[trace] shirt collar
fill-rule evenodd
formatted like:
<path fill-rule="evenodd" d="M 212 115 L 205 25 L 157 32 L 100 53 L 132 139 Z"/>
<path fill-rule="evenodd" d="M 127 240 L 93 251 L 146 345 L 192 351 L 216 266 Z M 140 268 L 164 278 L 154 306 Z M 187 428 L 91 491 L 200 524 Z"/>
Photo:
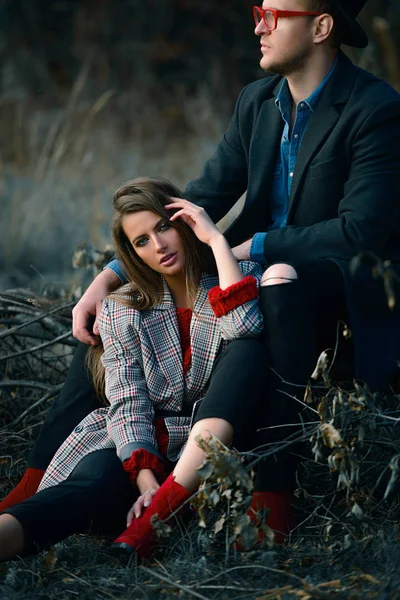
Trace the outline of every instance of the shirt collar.
<path fill-rule="evenodd" d="M 286 78 L 283 81 L 276 99 L 275 104 L 279 109 L 285 121 L 286 121 L 285 115 L 290 115 L 292 104 L 292 99 Z M 339 56 L 337 56 L 330 71 L 322 82 L 318 87 L 308 98 L 302 101 L 308 106 L 311 111 L 315 110 L 315 108 L 320 98 L 325 87 L 332 75 L 337 65 Z"/>

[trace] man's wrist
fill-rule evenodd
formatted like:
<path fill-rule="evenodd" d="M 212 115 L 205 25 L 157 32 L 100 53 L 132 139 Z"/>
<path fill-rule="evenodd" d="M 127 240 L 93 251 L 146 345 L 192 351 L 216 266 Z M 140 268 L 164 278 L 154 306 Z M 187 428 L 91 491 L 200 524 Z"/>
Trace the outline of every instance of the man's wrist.
<path fill-rule="evenodd" d="M 251 242 L 250 251 L 250 259 L 255 262 L 262 264 L 266 263 L 265 262 L 264 245 L 267 233 L 256 233 L 253 237 Z"/>
<path fill-rule="evenodd" d="M 120 280 L 120 284 L 124 284 L 128 282 L 127 281 L 126 275 L 119 260 L 115 259 L 112 259 L 104 268 L 104 270 L 112 270 Z"/>
<path fill-rule="evenodd" d="M 98 280 L 100 280 L 101 284 L 105 286 L 108 292 L 112 291 L 121 285 L 121 281 L 115 271 L 109 268 L 105 268 L 98 276 Z"/>

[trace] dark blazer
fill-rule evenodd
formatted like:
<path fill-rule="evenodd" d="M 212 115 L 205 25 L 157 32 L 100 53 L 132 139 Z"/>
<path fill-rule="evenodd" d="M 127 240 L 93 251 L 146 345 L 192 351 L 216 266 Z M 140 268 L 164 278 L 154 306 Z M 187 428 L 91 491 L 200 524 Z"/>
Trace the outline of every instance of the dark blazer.
<path fill-rule="evenodd" d="M 344 54 L 340 53 L 337 66 L 311 115 L 298 155 L 289 202 L 289 213 L 286 227 L 268 232 L 264 248 L 266 263 L 324 258 L 334 259 L 340 266 L 345 279 L 350 320 L 355 342 L 355 374 L 376 389 L 384 389 L 395 373 L 400 355 L 400 311 L 389 313 L 381 281 L 373 281 L 370 273 L 361 273 L 361 285 L 349 276 L 348 261 L 360 252 L 372 251 L 382 258 L 400 262 L 400 95 L 386 83 L 354 65 Z M 281 76 L 274 76 L 249 84 L 240 94 L 229 128 L 199 177 L 187 186 L 186 197 L 205 208 L 216 223 L 223 217 L 247 189 L 247 194 L 243 210 L 224 234 L 233 247 L 259 232 L 266 231 L 271 223 L 270 195 L 284 123 L 275 102 L 282 80 Z"/>
<path fill-rule="evenodd" d="M 338 64 L 310 118 L 298 155 L 289 203 L 288 227 L 268 232 L 265 244 L 265 262 L 285 261 L 329 257 L 347 260 L 363 250 L 370 250 L 385 258 L 400 259 L 400 197 L 398 181 L 400 174 L 400 95 L 386 83 L 354 65 L 344 54 L 340 53 Z M 269 199 L 284 122 L 274 102 L 282 81 L 281 76 L 274 76 L 249 84 L 240 94 L 230 126 L 200 176 L 187 186 L 186 197 L 205 208 L 215 222 L 221 219 L 247 189 L 247 197 L 241 214 L 227 230 L 226 236 L 233 247 L 260 231 L 266 231 L 271 222 Z"/>

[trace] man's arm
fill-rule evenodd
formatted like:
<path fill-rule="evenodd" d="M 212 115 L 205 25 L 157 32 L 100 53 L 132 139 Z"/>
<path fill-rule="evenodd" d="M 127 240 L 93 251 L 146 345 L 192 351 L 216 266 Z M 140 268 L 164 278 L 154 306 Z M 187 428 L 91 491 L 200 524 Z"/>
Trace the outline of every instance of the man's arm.
<path fill-rule="evenodd" d="M 97 319 L 100 313 L 102 301 L 109 293 L 121 285 L 121 281 L 113 270 L 106 268 L 96 277 L 72 311 L 73 319 L 73 336 L 85 344 L 97 345 L 100 340 Z M 91 317 L 95 317 L 93 328 L 93 333 L 89 328 Z"/>

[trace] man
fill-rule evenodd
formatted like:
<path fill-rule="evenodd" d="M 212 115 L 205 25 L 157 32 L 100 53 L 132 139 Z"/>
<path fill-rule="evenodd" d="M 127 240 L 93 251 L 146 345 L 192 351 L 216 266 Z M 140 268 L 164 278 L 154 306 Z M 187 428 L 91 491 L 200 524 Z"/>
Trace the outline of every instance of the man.
<path fill-rule="evenodd" d="M 187 186 L 186 197 L 205 208 L 215 222 L 222 218 L 246 190 L 247 194 L 243 210 L 225 232 L 239 259 L 252 259 L 266 265 L 261 298 L 265 320 L 265 340 L 270 358 L 271 377 L 262 416 L 270 432 L 255 439 L 255 445 L 279 441 L 283 436 L 282 425 L 298 421 L 299 403 L 292 397 L 301 395 L 322 347 L 334 345 L 337 321 L 349 312 L 357 338 L 365 342 L 363 321 L 357 322 L 358 297 L 348 273 L 348 261 L 360 252 L 373 252 L 385 259 L 400 260 L 400 204 L 397 199 L 397 181 L 400 168 L 400 96 L 389 86 L 353 65 L 340 50 L 341 43 L 363 48 L 369 42 L 356 19 L 366 0 L 274 0 L 274 8 L 255 7 L 256 34 L 261 41 L 261 68 L 276 74 L 249 85 L 240 94 L 230 125 L 200 177 Z M 76 353 L 66 385 L 51 410 L 29 462 L 32 486 L 23 492 L 21 484 L 5 502 L 15 502 L 34 489 L 55 450 L 81 418 L 98 404 L 82 369 L 85 346 L 81 346 Z M 268 504 L 275 529 L 283 530 L 293 487 L 296 462 L 290 454 L 280 453 L 264 462 L 254 506 Z M 85 344 L 96 344 L 98 330 L 95 323 L 92 333 L 88 327 L 89 318 L 99 312 L 102 299 L 120 283 L 121 273 L 115 261 L 96 278 L 74 310 L 74 335 Z M 366 378 L 376 387 L 385 386 L 395 369 L 399 349 L 389 344 L 385 354 L 378 345 L 374 355 L 365 353 L 369 346 L 356 341 L 356 375 Z"/>

